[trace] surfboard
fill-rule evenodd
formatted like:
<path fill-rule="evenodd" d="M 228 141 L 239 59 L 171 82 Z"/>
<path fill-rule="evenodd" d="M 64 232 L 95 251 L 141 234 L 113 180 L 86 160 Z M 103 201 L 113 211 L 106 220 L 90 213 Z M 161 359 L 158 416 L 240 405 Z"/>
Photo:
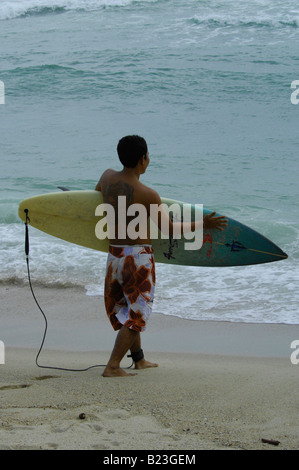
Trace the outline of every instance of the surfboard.
<path fill-rule="evenodd" d="M 155 261 L 159 263 L 166 263 L 176 265 L 221 267 L 222 266 L 237 266 L 259 264 L 283 260 L 289 257 L 278 246 L 258 232 L 239 222 L 226 216 L 229 225 L 222 231 L 214 230 L 203 230 L 203 242 L 200 248 L 196 250 L 185 249 L 185 242 L 191 240 L 186 240 L 182 237 L 178 239 L 169 237 L 165 239 L 160 236 L 156 239 L 152 239 Z M 22 201 L 19 206 L 18 214 L 22 221 L 26 221 L 26 210 L 28 215 L 28 224 L 50 235 L 78 245 L 103 252 L 108 252 L 109 244 L 108 239 L 100 240 L 96 235 L 96 225 L 101 220 L 101 216 L 96 216 L 96 209 L 103 201 L 101 192 L 92 190 L 67 191 L 65 187 L 62 192 L 55 192 L 31 197 Z M 161 198 L 163 203 L 169 207 L 175 205 L 181 209 L 186 203 L 166 198 Z M 192 216 L 195 217 L 196 205 L 189 204 Z M 213 212 L 203 207 L 203 215 Z"/>

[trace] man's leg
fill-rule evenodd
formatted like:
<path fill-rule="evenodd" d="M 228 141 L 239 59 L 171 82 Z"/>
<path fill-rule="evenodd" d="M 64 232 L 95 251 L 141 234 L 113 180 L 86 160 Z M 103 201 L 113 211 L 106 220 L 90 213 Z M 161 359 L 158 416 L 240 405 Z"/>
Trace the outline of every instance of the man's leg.
<path fill-rule="evenodd" d="M 142 369 L 154 367 L 158 367 L 158 364 L 149 362 L 143 357 L 142 359 L 137 362 L 135 362 L 135 369 Z M 140 351 L 141 349 L 141 337 L 139 331 L 134 342 L 130 348 L 131 353 L 136 353 Z"/>
<path fill-rule="evenodd" d="M 131 373 L 129 374 L 120 368 L 120 363 L 126 353 L 132 346 L 135 342 L 138 335 L 138 332 L 131 330 L 123 325 L 118 333 L 115 343 L 114 347 L 109 360 L 103 373 L 103 377 L 109 377 L 128 376 L 137 375 Z"/>

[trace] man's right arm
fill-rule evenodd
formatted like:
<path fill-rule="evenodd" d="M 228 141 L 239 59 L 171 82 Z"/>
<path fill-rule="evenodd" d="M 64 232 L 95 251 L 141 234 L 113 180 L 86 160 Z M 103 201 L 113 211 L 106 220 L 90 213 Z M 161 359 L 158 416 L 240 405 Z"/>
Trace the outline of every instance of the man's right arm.
<path fill-rule="evenodd" d="M 148 208 L 150 216 L 153 222 L 157 225 L 159 229 L 163 234 L 168 235 L 172 237 L 175 234 L 183 233 L 184 226 L 184 222 L 177 222 L 173 223 L 169 216 L 169 213 L 165 209 L 161 199 L 158 193 L 154 190 L 150 189 L 149 197 L 150 203 Z"/>
<path fill-rule="evenodd" d="M 215 217 L 216 212 L 206 215 L 202 220 L 190 222 L 172 222 L 170 218 L 168 213 L 163 206 L 163 204 L 159 195 L 155 190 L 151 190 L 150 197 L 150 204 L 156 205 L 153 212 L 155 215 L 157 220 L 153 220 L 157 225 L 159 229 L 162 233 L 170 236 L 193 232 L 197 230 L 201 230 L 202 228 L 209 229 L 216 229 L 222 231 L 227 225 L 227 219 L 223 216 L 219 216 Z M 151 210 L 150 211 L 150 216 L 151 214 Z"/>

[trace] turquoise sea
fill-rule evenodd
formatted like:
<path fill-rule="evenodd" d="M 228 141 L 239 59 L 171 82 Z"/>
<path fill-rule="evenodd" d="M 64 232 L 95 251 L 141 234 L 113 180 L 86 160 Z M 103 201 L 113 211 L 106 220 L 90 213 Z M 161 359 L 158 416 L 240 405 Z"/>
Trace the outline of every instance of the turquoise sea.
<path fill-rule="evenodd" d="M 0 2 L 0 79 L 5 88 L 5 104 L 0 104 L 0 234 L 2 243 L 0 255 L 0 282 L 28 285 L 24 248 L 24 226 L 17 216 L 18 203 L 23 199 L 38 194 L 56 191 L 59 185 L 74 189 L 93 189 L 100 175 L 106 167 L 120 168 L 116 152 L 117 141 L 124 135 L 134 133 L 142 135 L 148 141 L 151 163 L 142 181 L 157 190 L 162 196 L 200 204 L 243 222 L 268 237 L 290 256 L 287 260 L 264 265 L 230 268 L 194 268 L 157 265 L 157 284 L 154 311 L 189 319 L 273 323 L 298 323 L 299 247 L 299 157 L 299 106 L 291 101 L 293 81 L 299 80 L 299 4 L 294 0 L 8 0 Z M 49 286 L 85 286 L 87 295 L 103 294 L 106 255 L 63 242 L 30 228 L 30 264 L 33 284 Z"/>

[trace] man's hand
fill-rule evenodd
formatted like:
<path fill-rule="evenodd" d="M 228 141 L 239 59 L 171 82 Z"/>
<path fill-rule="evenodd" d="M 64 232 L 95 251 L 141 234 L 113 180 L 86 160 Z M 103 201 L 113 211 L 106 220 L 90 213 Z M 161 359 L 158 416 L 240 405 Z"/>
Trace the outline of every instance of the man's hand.
<path fill-rule="evenodd" d="M 203 218 L 204 226 L 205 229 L 216 229 L 222 231 L 228 224 L 228 220 L 224 217 L 226 216 L 219 216 L 215 217 L 216 211 L 212 213 L 207 215 Z"/>

